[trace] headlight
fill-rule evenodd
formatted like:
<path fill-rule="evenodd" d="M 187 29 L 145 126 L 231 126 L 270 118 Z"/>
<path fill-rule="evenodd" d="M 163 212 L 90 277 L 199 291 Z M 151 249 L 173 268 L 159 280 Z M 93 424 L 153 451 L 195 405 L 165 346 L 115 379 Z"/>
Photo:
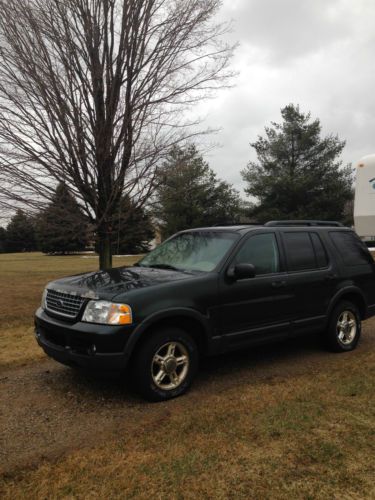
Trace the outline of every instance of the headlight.
<path fill-rule="evenodd" d="M 46 309 L 46 302 L 47 292 L 47 288 L 45 288 L 43 292 L 41 303 L 41 307 L 42 309 Z"/>
<path fill-rule="evenodd" d="M 130 306 L 126 304 L 118 304 L 107 301 L 95 300 L 96 301 L 90 300 L 86 306 L 82 319 L 84 322 L 104 324 L 119 325 L 132 324 L 132 311 Z"/>

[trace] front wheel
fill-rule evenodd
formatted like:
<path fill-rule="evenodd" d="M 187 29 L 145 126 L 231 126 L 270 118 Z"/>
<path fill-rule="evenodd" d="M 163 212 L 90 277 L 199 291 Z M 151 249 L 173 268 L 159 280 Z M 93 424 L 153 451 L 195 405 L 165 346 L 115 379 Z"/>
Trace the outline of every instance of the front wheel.
<path fill-rule="evenodd" d="M 167 327 L 153 333 L 149 332 L 150 337 L 142 343 L 136 354 L 132 364 L 132 379 L 138 391 L 147 399 L 151 401 L 161 401 L 173 398 L 183 394 L 190 386 L 197 370 L 198 362 L 198 353 L 196 345 L 191 336 L 181 329 L 172 327 Z"/>
<path fill-rule="evenodd" d="M 344 352 L 353 350 L 357 346 L 361 333 L 361 320 L 359 311 L 356 305 L 350 302 L 345 301 L 338 304 L 332 312 L 328 329 L 328 342 L 330 349 L 336 352 Z"/>

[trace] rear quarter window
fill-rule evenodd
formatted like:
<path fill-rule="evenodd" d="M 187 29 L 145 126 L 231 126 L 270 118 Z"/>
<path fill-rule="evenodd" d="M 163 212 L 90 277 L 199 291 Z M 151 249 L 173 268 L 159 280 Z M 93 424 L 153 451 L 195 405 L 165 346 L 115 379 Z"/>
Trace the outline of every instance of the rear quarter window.
<path fill-rule="evenodd" d="M 333 231 L 329 233 L 334 245 L 341 257 L 346 267 L 347 266 L 365 265 L 374 262 L 367 248 L 355 233 L 347 231 Z"/>

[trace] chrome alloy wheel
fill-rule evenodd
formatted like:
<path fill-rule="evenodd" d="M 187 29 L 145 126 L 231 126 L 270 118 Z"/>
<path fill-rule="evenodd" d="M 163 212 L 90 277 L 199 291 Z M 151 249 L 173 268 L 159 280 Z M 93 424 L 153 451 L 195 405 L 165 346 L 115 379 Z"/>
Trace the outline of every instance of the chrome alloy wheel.
<path fill-rule="evenodd" d="M 355 314 L 351 311 L 345 309 L 340 315 L 338 319 L 336 328 L 337 330 L 337 338 L 343 345 L 347 345 L 351 344 L 356 336 L 357 330 L 357 325 L 356 318 Z"/>
<path fill-rule="evenodd" d="M 171 341 L 160 347 L 153 357 L 151 365 L 151 373 L 153 381 L 158 388 L 162 390 L 171 390 L 177 388 L 185 379 L 189 370 L 189 355 L 187 350 L 183 344 L 179 342 Z"/>

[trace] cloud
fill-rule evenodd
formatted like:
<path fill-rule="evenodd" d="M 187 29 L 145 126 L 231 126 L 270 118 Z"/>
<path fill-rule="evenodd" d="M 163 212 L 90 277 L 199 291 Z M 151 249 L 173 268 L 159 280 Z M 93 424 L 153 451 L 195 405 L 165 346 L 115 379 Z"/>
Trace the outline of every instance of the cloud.
<path fill-rule="evenodd" d="M 325 49 L 330 45 L 349 36 L 352 26 L 352 18 L 353 8 L 349 2 L 341 0 L 284 0 L 238 0 L 233 4 L 224 1 L 223 16 L 234 16 L 236 26 L 235 31 L 241 42 L 263 50 L 267 58 L 274 64 L 284 64 L 297 57 L 303 57 L 320 49 Z"/>
<path fill-rule="evenodd" d="M 324 135 L 332 133 L 347 141 L 343 156 L 344 163 L 354 162 L 363 155 L 375 152 L 375 34 L 372 21 L 375 17 L 375 3 L 369 0 L 333 0 L 329 2 L 321 0 L 225 0 L 220 15 L 221 19 L 234 19 L 234 29 L 230 39 L 241 42 L 233 61 L 233 68 L 239 72 L 234 88 L 220 92 L 216 98 L 200 108 L 207 115 L 206 124 L 214 127 L 221 126 L 222 130 L 215 139 L 221 143 L 221 148 L 210 153 L 207 159 L 220 176 L 234 183 L 237 188 L 243 189 L 240 171 L 251 160 L 255 159 L 253 150 L 249 146 L 271 121 L 280 122 L 280 109 L 289 103 L 299 104 L 303 112 L 311 111 L 312 118 L 320 118 Z"/>

